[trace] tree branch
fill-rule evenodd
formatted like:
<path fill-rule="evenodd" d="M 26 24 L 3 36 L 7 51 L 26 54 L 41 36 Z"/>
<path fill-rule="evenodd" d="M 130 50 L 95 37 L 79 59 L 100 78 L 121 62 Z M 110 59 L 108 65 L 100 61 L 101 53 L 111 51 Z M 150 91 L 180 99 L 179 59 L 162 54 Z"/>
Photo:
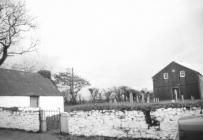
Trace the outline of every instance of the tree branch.
<path fill-rule="evenodd" d="M 25 53 L 32 52 L 36 51 L 36 47 L 38 43 L 38 41 L 36 41 L 36 42 L 31 44 L 31 45 L 28 49 L 20 51 L 21 52 L 8 52 L 8 56 L 21 55 L 23 55 Z"/>
<path fill-rule="evenodd" d="M 23 32 L 26 32 L 33 28 L 34 28 L 32 21 L 26 13 L 25 8 L 25 3 L 20 0 L 14 1 L 6 0 L 2 0 L 4 1 L 0 2 L 0 45 L 4 46 L 2 51 L 0 51 L 0 65 L 6 60 L 7 56 L 20 55 L 22 55 L 26 53 L 35 51 L 35 50 L 37 43 L 33 44 L 27 49 L 25 50 L 21 50 L 20 52 L 16 51 L 13 51 L 9 52 L 8 49 L 13 46 L 22 39 L 22 36 Z M 5 53 L 6 51 L 6 55 Z"/>

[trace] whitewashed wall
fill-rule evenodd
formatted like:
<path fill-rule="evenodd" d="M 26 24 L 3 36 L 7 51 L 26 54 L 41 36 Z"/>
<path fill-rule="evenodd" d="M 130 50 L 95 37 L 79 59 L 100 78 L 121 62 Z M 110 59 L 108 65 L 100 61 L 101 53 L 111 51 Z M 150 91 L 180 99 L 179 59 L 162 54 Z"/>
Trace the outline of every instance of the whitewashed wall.
<path fill-rule="evenodd" d="M 160 127 L 160 131 L 157 131 L 155 127 L 148 129 L 148 125 L 146 124 L 145 119 L 143 112 L 139 111 L 125 111 L 125 112 L 110 110 L 112 111 L 97 111 L 97 110 L 86 112 L 80 111 L 67 113 L 68 117 L 68 123 L 69 125 L 68 129 L 69 133 L 75 135 L 95 136 L 99 136 L 122 137 L 142 138 L 163 139 L 175 139 L 178 129 L 177 122 L 180 117 L 192 115 L 200 115 L 200 109 L 188 110 L 183 108 L 177 109 L 168 108 L 170 109 L 159 109 L 151 114 L 157 117 L 157 118 L 161 123 Z"/>
<path fill-rule="evenodd" d="M 36 132 L 40 130 L 39 110 L 29 108 L 31 109 L 27 110 L 29 109 L 24 110 L 22 109 L 18 111 L 15 111 L 5 110 L 2 108 L 0 108 L 0 128 L 21 129 L 19 130 L 31 131 Z"/>
<path fill-rule="evenodd" d="M 39 99 L 39 107 L 44 110 L 59 110 L 60 108 L 60 112 L 64 112 L 64 101 L 63 96 L 40 96 Z"/>
<path fill-rule="evenodd" d="M 28 96 L 0 96 L 0 107 L 29 107 L 30 105 L 30 97 Z"/>
<path fill-rule="evenodd" d="M 59 110 L 60 108 L 60 112 L 64 112 L 64 103 L 63 96 L 40 96 L 39 99 L 39 106 L 41 109 L 48 110 Z M 30 97 L 28 96 L 0 96 L 0 107 L 30 107 Z"/>

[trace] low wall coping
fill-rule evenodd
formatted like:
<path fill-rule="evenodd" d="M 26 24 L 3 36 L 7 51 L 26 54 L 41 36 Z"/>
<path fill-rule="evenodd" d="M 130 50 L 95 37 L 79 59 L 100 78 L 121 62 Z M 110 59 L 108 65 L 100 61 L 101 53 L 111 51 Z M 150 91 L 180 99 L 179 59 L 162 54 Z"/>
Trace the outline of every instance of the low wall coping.
<path fill-rule="evenodd" d="M 61 115 L 63 117 L 68 117 L 68 113 L 66 112 L 62 112 Z"/>

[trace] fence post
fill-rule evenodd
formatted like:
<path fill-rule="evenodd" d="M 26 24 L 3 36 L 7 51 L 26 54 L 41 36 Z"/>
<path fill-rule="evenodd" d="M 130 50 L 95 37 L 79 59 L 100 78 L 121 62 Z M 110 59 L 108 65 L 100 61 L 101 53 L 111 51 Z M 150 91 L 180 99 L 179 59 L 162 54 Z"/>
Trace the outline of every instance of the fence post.
<path fill-rule="evenodd" d="M 46 132 L 47 131 L 47 127 L 46 118 L 45 111 L 44 110 L 40 110 L 40 131 L 42 132 Z"/>
<path fill-rule="evenodd" d="M 62 114 L 61 112 L 60 119 L 61 133 L 68 133 L 69 132 L 68 123 L 68 113 L 64 112 Z"/>

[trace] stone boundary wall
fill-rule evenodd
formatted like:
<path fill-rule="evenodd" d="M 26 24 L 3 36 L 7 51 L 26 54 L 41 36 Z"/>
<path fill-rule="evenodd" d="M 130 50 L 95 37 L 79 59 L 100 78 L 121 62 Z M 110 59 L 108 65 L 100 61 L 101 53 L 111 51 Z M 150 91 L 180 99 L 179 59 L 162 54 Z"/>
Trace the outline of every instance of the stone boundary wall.
<path fill-rule="evenodd" d="M 162 108 L 155 111 L 156 112 L 151 112 L 151 115 L 156 116 L 160 123 L 160 130 L 158 130 L 154 127 L 150 127 L 148 130 L 148 126 L 145 121 L 145 117 L 142 111 L 126 111 L 104 110 L 102 111 L 96 110 L 84 112 L 85 111 L 77 111 L 66 113 L 68 122 L 68 132 L 73 135 L 95 136 L 99 136 L 122 137 L 141 138 L 164 139 L 175 139 L 178 129 L 177 122 L 180 117 L 187 116 L 192 116 L 190 115 L 199 116 L 200 114 L 200 108 L 195 108 L 188 110 L 185 108 L 170 108 L 166 109 Z"/>
<path fill-rule="evenodd" d="M 39 113 L 39 109 L 31 108 L 1 108 L 0 106 L 0 128 L 16 129 L 28 131 L 38 132 L 40 129 L 40 122 Z"/>

